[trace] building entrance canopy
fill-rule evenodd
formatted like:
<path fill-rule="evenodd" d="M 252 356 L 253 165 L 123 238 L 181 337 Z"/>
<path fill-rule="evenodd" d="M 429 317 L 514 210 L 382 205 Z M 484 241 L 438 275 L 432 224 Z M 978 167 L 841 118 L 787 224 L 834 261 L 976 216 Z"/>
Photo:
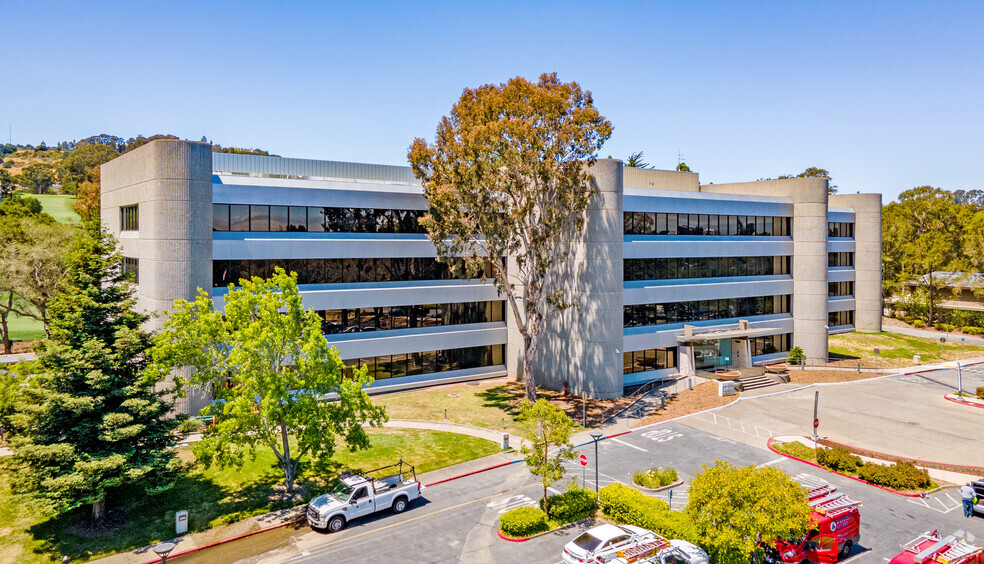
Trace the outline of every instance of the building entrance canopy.
<path fill-rule="evenodd" d="M 677 336 L 677 341 L 681 343 L 690 343 L 698 341 L 743 338 L 753 337 L 774 334 L 783 332 L 780 328 L 750 328 L 747 321 L 743 320 L 735 327 L 727 329 L 716 330 L 694 333 L 692 326 L 686 325 L 683 334 Z"/>

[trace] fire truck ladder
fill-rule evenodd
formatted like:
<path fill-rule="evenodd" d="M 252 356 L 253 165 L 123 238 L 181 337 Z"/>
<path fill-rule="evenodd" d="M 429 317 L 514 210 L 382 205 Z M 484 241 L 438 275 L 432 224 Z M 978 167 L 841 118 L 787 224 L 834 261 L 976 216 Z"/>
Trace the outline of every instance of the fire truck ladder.
<path fill-rule="evenodd" d="M 964 561 L 971 556 L 981 553 L 984 548 L 973 546 L 962 540 L 957 540 L 950 548 L 936 557 L 937 561 L 943 564 L 957 564 Z"/>
<path fill-rule="evenodd" d="M 808 501 L 813 501 L 827 496 L 835 492 L 837 488 L 827 484 L 812 488 L 807 492 L 806 497 Z"/>
<path fill-rule="evenodd" d="M 863 504 L 857 501 L 852 500 L 845 495 L 840 496 L 820 503 L 813 508 L 819 514 L 832 517 L 844 513 Z"/>
<path fill-rule="evenodd" d="M 671 546 L 670 542 L 664 538 L 658 537 L 652 540 L 644 541 L 617 551 L 616 555 L 629 563 L 635 563 L 643 559 L 651 557 L 663 550 Z"/>

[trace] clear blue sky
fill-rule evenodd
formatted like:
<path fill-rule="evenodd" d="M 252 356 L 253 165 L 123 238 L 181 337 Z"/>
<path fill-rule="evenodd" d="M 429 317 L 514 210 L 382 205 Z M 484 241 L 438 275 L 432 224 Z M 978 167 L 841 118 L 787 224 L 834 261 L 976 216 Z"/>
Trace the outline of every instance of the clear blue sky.
<path fill-rule="evenodd" d="M 600 155 L 623 158 L 638 150 L 657 168 L 674 168 L 679 151 L 704 182 L 742 181 L 799 172 L 809 166 L 827 167 L 842 192 L 882 192 L 887 202 L 909 187 L 928 184 L 949 189 L 984 189 L 984 2 L 690 2 L 672 2 L 165 2 L 1 2 L 5 79 L 0 95 L 0 129 L 4 143 L 11 125 L 14 143 L 52 143 L 106 133 L 127 137 L 165 132 L 196 140 L 204 136 L 221 145 L 262 148 L 283 156 L 405 165 L 406 150 L 414 136 L 432 139 L 436 125 L 466 87 L 553 71 L 593 92 L 597 106 L 616 128 Z"/>

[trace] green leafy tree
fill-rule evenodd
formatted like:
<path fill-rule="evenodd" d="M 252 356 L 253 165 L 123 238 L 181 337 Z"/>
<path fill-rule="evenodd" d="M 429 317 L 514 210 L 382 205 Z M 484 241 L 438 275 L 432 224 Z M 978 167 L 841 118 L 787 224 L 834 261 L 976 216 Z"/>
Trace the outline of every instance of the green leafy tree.
<path fill-rule="evenodd" d="M 644 152 L 640 151 L 635 153 L 630 154 L 624 162 L 624 167 L 641 168 L 645 169 L 650 168 L 650 164 L 643 161 L 643 153 Z"/>
<path fill-rule="evenodd" d="M 27 266 L 22 259 L 25 251 L 31 247 L 28 231 L 36 232 L 38 228 L 53 224 L 54 220 L 47 214 L 42 212 L 42 206 L 37 199 L 15 195 L 0 200 L 0 339 L 3 343 L 4 355 L 13 352 L 8 323 L 12 313 L 31 310 L 30 306 L 18 292 L 23 289 L 23 275 Z M 63 274 L 59 272 L 53 277 L 55 281 L 61 280 Z M 40 245 L 46 245 L 47 241 L 40 241 Z"/>
<path fill-rule="evenodd" d="M 810 525 L 811 510 L 804 496 L 805 490 L 783 471 L 772 467 L 758 468 L 753 466 L 737 467 L 727 462 L 717 461 L 710 468 L 705 464 L 692 481 L 688 493 L 688 504 L 685 511 L 691 518 L 714 562 L 747 562 L 760 541 L 768 543 L 779 537 L 786 538 L 804 535 Z"/>
<path fill-rule="evenodd" d="M 363 425 L 379 426 L 387 419 L 383 407 L 373 405 L 363 388 L 372 381 L 364 368 L 356 370 L 353 378 L 341 378 L 342 362 L 336 350 L 328 345 L 321 331 L 320 317 L 312 310 L 304 311 L 294 272 L 288 275 L 279 267 L 271 279 L 240 280 L 241 288 L 231 288 L 225 299 L 224 311 L 215 310 L 210 292 L 200 291 L 195 302 L 176 301 L 151 353 L 157 374 L 165 374 L 180 367 L 191 367 L 190 384 L 204 388 L 211 388 L 216 400 L 201 413 L 214 416 L 216 420 L 193 449 L 203 464 L 240 465 L 248 458 L 254 460 L 258 449 L 271 448 L 283 472 L 288 494 L 292 491 L 303 457 L 325 460 L 333 455 L 337 436 L 352 450 L 369 448 L 369 437 Z M 337 394 L 337 401 L 326 401 L 328 394 Z"/>
<path fill-rule="evenodd" d="M 800 178 L 824 178 L 831 180 L 829 172 L 825 169 L 817 167 L 809 167 L 802 172 L 796 175 L 782 175 L 778 177 L 779 179 Z M 828 194 L 835 194 L 838 187 L 832 184 L 828 184 Z"/>
<path fill-rule="evenodd" d="M 51 302 L 50 337 L 40 342 L 37 360 L 29 371 L 32 385 L 22 389 L 14 418 L 15 454 L 9 462 L 19 476 L 14 490 L 31 497 L 44 507 L 60 512 L 91 503 L 93 521 L 103 518 L 108 494 L 123 486 L 137 485 L 154 494 L 171 488 L 180 466 L 174 452 L 176 420 L 168 416 L 174 404 L 154 391 L 156 382 L 145 379 L 146 353 L 152 338 L 140 328 L 148 317 L 134 310 L 133 288 L 123 270 L 123 260 L 113 239 L 96 224 L 91 222 L 74 242 L 65 275 L 66 289 Z"/>
<path fill-rule="evenodd" d="M 958 203 L 952 192 L 923 185 L 901 193 L 898 200 L 883 207 L 883 261 L 886 265 L 886 277 L 892 276 L 895 288 L 914 283 L 928 303 L 930 325 L 936 322 L 939 301 L 944 297 L 948 280 L 939 278 L 934 272 L 961 267 L 961 244 L 964 238 L 963 226 L 969 222 L 971 217 L 971 209 Z"/>
<path fill-rule="evenodd" d="M 93 174 L 99 166 L 119 156 L 119 154 L 114 146 L 103 144 L 88 144 L 77 148 L 61 161 L 58 171 L 60 181 L 63 185 L 69 182 L 80 184 L 84 182 L 93 180 Z"/>
<path fill-rule="evenodd" d="M 421 220 L 442 262 L 450 264 L 453 273 L 462 279 L 479 277 L 488 257 L 515 259 L 515 266 L 506 277 L 506 265 L 501 260 L 491 260 L 491 275 L 498 290 L 507 297 L 516 328 L 523 337 L 523 372 L 528 400 L 537 398 L 533 368 L 543 327 L 557 311 L 575 305 L 566 298 L 558 280 L 559 267 L 569 255 L 561 244 L 565 234 L 580 229 L 592 190 L 588 168 L 596 162 L 597 151 L 612 133 L 612 125 L 599 114 L 590 95 L 576 83 L 559 83 L 556 74 L 544 74 L 536 84 L 517 76 L 504 84 L 467 89 L 438 126 L 435 141 L 431 146 L 419 138 L 412 143 L 408 156 L 414 174 L 422 181 L 430 212 Z"/>
<path fill-rule="evenodd" d="M 4 199 L 8 196 L 12 194 L 16 186 L 14 179 L 6 170 L 0 169 L 0 200 Z"/>
<path fill-rule="evenodd" d="M 689 166 L 685 163 L 684 162 L 680 162 L 675 169 L 679 172 L 691 172 L 691 170 Z"/>
<path fill-rule="evenodd" d="M 17 402 L 20 396 L 20 389 L 27 383 L 21 369 L 28 363 L 18 363 L 0 369 L 0 443 L 5 443 L 8 438 L 8 434 L 12 428 L 12 417 L 15 413 Z"/>
<path fill-rule="evenodd" d="M 52 165 L 45 163 L 35 162 L 22 169 L 21 173 L 16 178 L 18 184 L 24 186 L 37 194 L 43 194 L 49 191 L 53 185 L 57 177 L 56 168 Z"/>
<path fill-rule="evenodd" d="M 562 461 L 572 459 L 577 455 L 572 449 L 570 439 L 574 424 L 564 411 L 541 398 L 533 402 L 524 399 L 520 407 L 520 420 L 524 428 L 524 442 L 520 452 L 525 456 L 525 462 L 530 473 L 537 477 L 543 489 L 543 502 L 544 512 L 549 516 L 547 489 L 550 485 L 562 479 L 566 472 Z M 554 449 L 553 455 L 549 452 Z"/>
<path fill-rule="evenodd" d="M 67 254 L 71 241 L 77 230 L 74 226 L 55 222 L 43 222 L 24 218 L 21 222 L 22 238 L 8 250 L 13 262 L 10 266 L 11 282 L 14 291 L 22 301 L 22 306 L 13 308 L 18 314 L 35 319 L 43 324 L 46 335 L 50 336 L 49 324 L 50 320 L 49 310 L 51 302 L 60 291 L 63 285 L 63 276 L 66 266 Z"/>

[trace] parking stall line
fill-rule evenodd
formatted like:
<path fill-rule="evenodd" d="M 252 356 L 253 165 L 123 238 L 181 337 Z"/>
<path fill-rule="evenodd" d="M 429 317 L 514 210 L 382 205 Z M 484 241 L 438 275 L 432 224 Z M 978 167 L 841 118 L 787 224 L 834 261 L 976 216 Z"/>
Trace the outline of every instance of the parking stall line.
<path fill-rule="evenodd" d="M 611 440 L 618 443 L 643 452 L 648 452 L 648 450 L 637 446 L 616 438 L 613 438 L 609 440 Z"/>

